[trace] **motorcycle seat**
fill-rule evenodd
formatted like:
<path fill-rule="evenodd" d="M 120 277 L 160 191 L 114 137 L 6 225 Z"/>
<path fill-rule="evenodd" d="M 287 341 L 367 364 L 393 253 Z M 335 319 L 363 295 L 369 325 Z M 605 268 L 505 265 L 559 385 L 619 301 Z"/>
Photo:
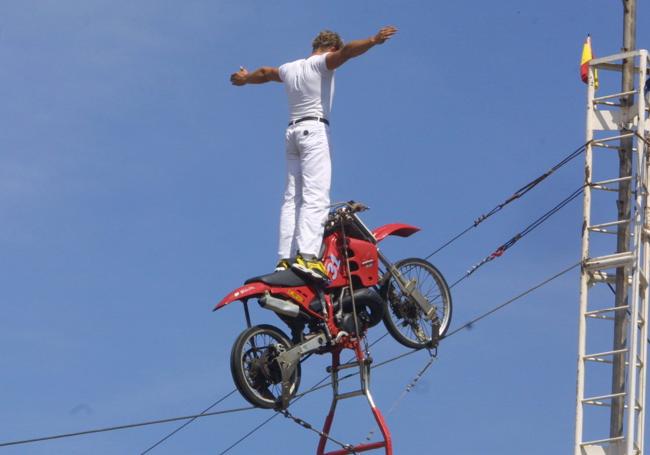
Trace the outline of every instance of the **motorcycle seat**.
<path fill-rule="evenodd" d="M 246 280 L 244 284 L 249 284 L 255 282 L 261 282 L 272 286 L 289 287 L 305 286 L 307 283 L 303 278 L 290 269 L 289 269 L 269 274 L 251 278 Z"/>

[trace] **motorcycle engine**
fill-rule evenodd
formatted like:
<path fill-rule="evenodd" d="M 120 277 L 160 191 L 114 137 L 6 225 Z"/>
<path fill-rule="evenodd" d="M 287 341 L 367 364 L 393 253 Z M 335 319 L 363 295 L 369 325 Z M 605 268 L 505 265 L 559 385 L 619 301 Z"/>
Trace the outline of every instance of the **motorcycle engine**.
<path fill-rule="evenodd" d="M 361 334 L 356 333 L 354 319 L 354 315 L 351 313 L 344 313 L 339 322 L 339 327 L 346 332 L 353 335 L 358 336 Z M 371 319 L 369 313 L 364 309 L 360 309 L 357 313 L 357 324 L 360 331 L 362 334 L 368 327 Z"/>

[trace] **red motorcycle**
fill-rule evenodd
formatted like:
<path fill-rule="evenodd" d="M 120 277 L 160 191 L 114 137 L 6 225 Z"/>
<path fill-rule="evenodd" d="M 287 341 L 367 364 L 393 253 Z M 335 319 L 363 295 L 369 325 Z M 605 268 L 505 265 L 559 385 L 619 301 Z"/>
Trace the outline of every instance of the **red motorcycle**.
<path fill-rule="evenodd" d="M 326 223 L 321 257 L 331 279 L 326 285 L 317 285 L 290 269 L 249 279 L 216 305 L 215 311 L 234 301 L 242 301 L 248 328 L 239 335 L 231 350 L 231 372 L 238 391 L 253 405 L 264 408 L 285 408 L 298 389 L 301 376 L 300 362 L 303 357 L 311 354 L 338 353 L 344 348 L 354 349 L 360 357 L 359 340 L 364 337 L 368 329 L 383 321 L 389 333 L 404 346 L 416 349 L 436 346 L 449 327 L 452 311 L 451 295 L 447 284 L 441 273 L 427 261 L 415 258 L 405 259 L 393 264 L 378 250 L 378 243 L 389 236 L 407 237 L 418 231 L 417 227 L 405 224 L 388 224 L 370 231 L 356 214 L 368 209 L 362 204 L 351 201 L 333 206 Z M 257 299 L 260 306 L 277 314 L 290 327 L 291 337 L 272 325 L 251 325 L 248 300 Z"/>

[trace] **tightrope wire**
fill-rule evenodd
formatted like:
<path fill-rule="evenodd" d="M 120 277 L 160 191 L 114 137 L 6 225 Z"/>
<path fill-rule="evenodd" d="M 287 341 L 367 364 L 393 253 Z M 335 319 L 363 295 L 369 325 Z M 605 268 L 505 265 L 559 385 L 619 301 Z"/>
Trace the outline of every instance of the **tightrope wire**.
<path fill-rule="evenodd" d="M 15 441 L 6 442 L 0 443 L 0 447 L 4 447 L 9 446 L 46 441 L 71 437 L 126 429 L 166 423 L 203 417 L 220 415 L 257 409 L 253 406 L 244 407 L 205 413 L 194 415 L 170 418 L 154 420 L 137 423 L 114 426 L 77 432 L 35 438 Z"/>
<path fill-rule="evenodd" d="M 585 151 L 589 141 L 579 147 L 550 169 L 546 172 L 522 187 L 501 203 L 488 212 L 479 216 L 473 223 L 462 231 L 451 238 L 423 259 L 428 259 L 444 249 L 473 229 L 479 226 L 484 221 L 501 210 L 510 203 L 520 198 L 560 168 L 568 163 Z"/>
<path fill-rule="evenodd" d="M 470 327 L 479 321 L 498 311 L 543 286 L 565 274 L 577 267 L 582 263 L 578 262 L 545 280 L 507 301 L 497 306 L 485 313 L 471 320 L 447 334 L 442 338 L 443 340 L 452 336 L 466 328 Z"/>
<path fill-rule="evenodd" d="M 238 389 L 234 389 L 222 397 L 206 408 L 199 414 L 197 416 L 190 419 L 155 443 L 142 452 L 141 451 L 141 455 L 144 455 L 149 452 L 162 443 L 193 422 L 198 418 L 202 416 L 227 398 L 234 394 Z"/>
<path fill-rule="evenodd" d="M 507 241 L 498 247 L 495 251 L 488 255 L 479 262 L 473 266 L 463 275 L 449 286 L 450 290 L 474 273 L 481 267 L 497 258 L 502 256 L 507 250 L 524 237 L 542 224 L 568 204 L 582 194 L 585 185 L 582 185 L 568 196 L 549 210 L 535 220 L 520 232 L 516 234 Z"/>

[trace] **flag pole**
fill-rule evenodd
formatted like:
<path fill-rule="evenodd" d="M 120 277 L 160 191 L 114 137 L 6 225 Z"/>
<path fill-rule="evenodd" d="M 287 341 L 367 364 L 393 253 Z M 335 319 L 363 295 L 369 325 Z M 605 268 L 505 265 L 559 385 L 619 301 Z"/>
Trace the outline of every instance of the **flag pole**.
<path fill-rule="evenodd" d="M 633 51 L 636 47 L 636 0 L 623 0 L 624 13 L 623 42 L 623 52 Z M 610 414 L 610 437 L 623 437 L 625 405 L 625 400 L 622 395 L 613 399 Z M 612 394 L 625 393 L 626 372 L 625 355 L 617 355 L 613 357 L 612 380 Z M 627 177 L 631 175 L 632 165 L 633 137 L 627 137 L 620 140 L 619 159 L 619 177 Z M 627 326 L 629 322 L 627 312 L 617 311 L 615 317 L 613 350 L 625 349 L 627 343 Z M 631 186 L 629 180 L 619 182 L 619 187 L 617 204 L 619 221 L 630 219 Z M 618 268 L 616 272 L 615 300 L 617 308 L 628 304 L 628 284 L 624 268 Z M 634 87 L 634 59 L 625 59 L 623 63 L 622 76 L 622 92 L 631 92 Z M 617 253 L 630 251 L 630 240 L 629 223 L 624 223 L 618 225 L 617 234 Z M 631 110 L 634 103 L 634 95 L 630 94 L 622 97 L 620 101 L 622 114 L 624 119 L 630 119 Z M 634 404 L 630 403 L 628 407 L 628 412 L 634 412 Z M 621 131 L 622 135 L 628 131 Z"/>

